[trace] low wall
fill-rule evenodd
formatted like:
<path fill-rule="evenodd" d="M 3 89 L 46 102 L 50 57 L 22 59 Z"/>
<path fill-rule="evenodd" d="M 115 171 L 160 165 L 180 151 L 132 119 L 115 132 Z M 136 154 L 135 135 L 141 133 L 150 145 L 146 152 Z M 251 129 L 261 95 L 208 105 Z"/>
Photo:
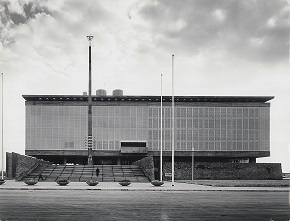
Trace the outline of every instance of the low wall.
<path fill-rule="evenodd" d="M 133 163 L 132 165 L 138 165 L 143 171 L 147 178 L 151 181 L 155 179 L 154 172 L 154 166 L 153 157 L 149 156 L 147 157 L 146 157 Z"/>
<path fill-rule="evenodd" d="M 193 171 L 193 179 L 201 179 L 224 180 L 235 180 L 239 179 L 246 180 L 265 180 L 269 179 L 274 180 L 278 180 L 282 179 L 282 169 L 280 163 L 195 163 Z M 192 179 L 192 166 L 190 162 L 175 162 L 174 177 L 177 180 L 188 180 Z M 163 173 L 171 173 L 171 162 L 165 162 L 163 166 Z M 166 179 L 171 179 L 171 177 L 163 177 Z"/>
<path fill-rule="evenodd" d="M 11 152 L 13 153 L 7 153 L 8 164 L 7 165 L 7 171 L 11 171 L 9 174 L 9 178 L 14 178 L 17 180 L 21 180 L 22 178 L 30 173 L 40 165 L 46 165 L 50 164 L 50 162 L 42 160 L 43 159 L 38 159 L 34 157 L 23 155 L 21 155 L 17 153 Z"/>

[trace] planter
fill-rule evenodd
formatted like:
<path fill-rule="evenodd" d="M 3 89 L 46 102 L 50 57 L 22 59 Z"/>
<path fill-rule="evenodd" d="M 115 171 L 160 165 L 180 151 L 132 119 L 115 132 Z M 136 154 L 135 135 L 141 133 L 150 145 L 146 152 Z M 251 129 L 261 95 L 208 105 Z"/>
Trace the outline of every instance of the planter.
<path fill-rule="evenodd" d="M 5 180 L 4 179 L 0 179 L 0 185 L 4 184 L 5 182 Z"/>
<path fill-rule="evenodd" d="M 87 180 L 86 183 L 90 186 L 96 186 L 99 182 L 96 180 Z"/>
<path fill-rule="evenodd" d="M 152 182 L 151 180 L 151 184 L 155 186 L 160 186 L 164 184 L 164 182 L 162 181 L 157 180 L 153 180 Z"/>
<path fill-rule="evenodd" d="M 127 186 L 131 184 L 132 183 L 128 180 L 123 180 L 118 183 L 122 186 Z"/>
<path fill-rule="evenodd" d="M 34 185 L 38 183 L 38 181 L 34 179 L 29 179 L 25 180 L 25 183 L 28 185 Z"/>
<path fill-rule="evenodd" d="M 69 182 L 68 180 L 67 180 L 58 180 L 55 182 L 61 186 L 65 186 L 70 183 Z"/>

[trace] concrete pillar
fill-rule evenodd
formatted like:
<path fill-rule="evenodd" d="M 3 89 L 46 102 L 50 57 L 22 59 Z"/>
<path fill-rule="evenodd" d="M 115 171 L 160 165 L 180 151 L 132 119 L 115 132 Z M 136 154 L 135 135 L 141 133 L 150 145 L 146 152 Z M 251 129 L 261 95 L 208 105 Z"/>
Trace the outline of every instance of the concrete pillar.
<path fill-rule="evenodd" d="M 7 178 L 11 179 L 13 178 L 12 175 L 12 153 L 10 153 L 6 152 L 6 174 Z"/>
<path fill-rule="evenodd" d="M 256 163 L 256 158 L 249 158 L 249 163 Z"/>
<path fill-rule="evenodd" d="M 63 163 L 65 166 L 67 162 L 67 158 L 65 157 L 64 157 Z"/>
<path fill-rule="evenodd" d="M 121 165 L 121 157 L 117 157 L 117 165 Z"/>

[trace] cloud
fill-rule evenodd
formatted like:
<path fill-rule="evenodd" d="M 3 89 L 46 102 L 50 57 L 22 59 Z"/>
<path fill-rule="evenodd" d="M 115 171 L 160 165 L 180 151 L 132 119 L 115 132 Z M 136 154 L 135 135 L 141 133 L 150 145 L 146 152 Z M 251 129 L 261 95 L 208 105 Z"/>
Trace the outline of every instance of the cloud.
<path fill-rule="evenodd" d="M 0 34 L 1 32 L 0 39 L 1 47 L 5 47 L 10 45 L 14 43 L 15 41 L 12 34 L 14 29 L 21 25 L 28 23 L 32 19 L 36 19 L 37 14 L 45 14 L 49 15 L 51 14 L 47 7 L 40 4 L 42 3 L 37 1 L 21 0 L 15 1 L 0 1 Z"/>
<path fill-rule="evenodd" d="M 51 13 L 46 6 L 41 5 L 41 2 L 35 1 L 27 1 L 20 0 L 16 1 L 2 1 L 1 4 L 2 12 L 4 13 L 1 13 L 1 18 L 7 22 L 7 20 L 12 20 L 13 24 L 17 25 L 26 23 L 29 19 L 31 19 L 35 18 L 35 15 L 43 13 L 50 14 L 52 14 Z"/>
<path fill-rule="evenodd" d="M 139 11 L 139 16 L 146 20 L 148 25 L 147 33 L 152 33 L 151 38 L 158 42 L 156 46 L 168 51 L 173 50 L 179 54 L 196 55 L 205 51 L 209 51 L 213 53 L 222 51 L 226 53 L 225 56 L 229 56 L 233 58 L 263 63 L 276 63 L 288 57 L 289 26 L 289 9 L 286 1 L 282 0 L 274 1 L 267 0 L 235 1 L 228 1 L 224 0 L 216 1 L 212 1 L 206 0 L 202 1 L 196 0 L 175 1 L 171 0 L 156 0 L 143 5 Z"/>
<path fill-rule="evenodd" d="M 7 3 L 3 9 L 6 13 L 2 15 L 8 21 L 3 28 L 8 43 L 3 40 L 1 45 L 0 58 L 0 64 L 4 71 L 13 74 L 15 78 L 20 76 L 24 81 L 23 89 L 32 92 L 41 93 L 45 90 L 50 91 L 54 84 L 60 87 L 55 87 L 57 91 L 64 86 L 59 83 L 55 84 L 54 81 L 67 81 L 80 83 L 80 78 L 86 86 L 86 78 L 82 78 L 80 74 L 87 71 L 87 48 L 88 44 L 86 38 L 88 34 L 94 35 L 93 46 L 93 58 L 98 64 L 97 70 L 98 74 L 97 82 L 102 84 L 114 74 L 118 74 L 119 78 L 123 78 L 122 73 L 133 76 L 135 72 L 129 72 L 125 65 L 135 61 L 131 57 L 136 47 L 138 40 L 135 36 L 133 28 L 127 14 L 128 8 L 126 4 L 122 3 L 118 5 L 117 10 L 114 2 L 107 2 L 101 5 L 96 1 L 84 2 L 70 0 L 69 4 L 59 0 L 56 6 L 49 1 L 29 1 L 25 2 L 19 1 L 18 8 Z M 26 20 L 15 24 L 11 18 L 11 13 L 16 13 L 20 16 L 24 16 Z M 75 86 L 63 93 L 73 93 Z M 136 12 L 133 7 L 132 15 L 135 20 Z M 12 61 L 19 61 L 13 65 L 11 65 Z M 8 10 L 8 4 L 11 9 Z"/>

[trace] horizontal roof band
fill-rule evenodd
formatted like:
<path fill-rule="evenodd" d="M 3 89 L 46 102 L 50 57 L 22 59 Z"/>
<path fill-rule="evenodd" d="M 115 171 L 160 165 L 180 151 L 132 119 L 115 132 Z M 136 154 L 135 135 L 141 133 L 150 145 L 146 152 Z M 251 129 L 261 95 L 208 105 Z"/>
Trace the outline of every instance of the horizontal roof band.
<path fill-rule="evenodd" d="M 274 96 L 175 96 L 174 99 L 175 102 L 262 102 L 266 102 L 274 98 Z M 23 95 L 23 98 L 27 101 L 88 101 L 88 96 L 80 95 Z M 161 102 L 161 96 L 96 96 L 92 96 L 92 101 L 120 101 L 141 102 Z M 172 98 L 171 96 L 163 96 L 162 99 L 165 102 L 171 102 Z"/>

